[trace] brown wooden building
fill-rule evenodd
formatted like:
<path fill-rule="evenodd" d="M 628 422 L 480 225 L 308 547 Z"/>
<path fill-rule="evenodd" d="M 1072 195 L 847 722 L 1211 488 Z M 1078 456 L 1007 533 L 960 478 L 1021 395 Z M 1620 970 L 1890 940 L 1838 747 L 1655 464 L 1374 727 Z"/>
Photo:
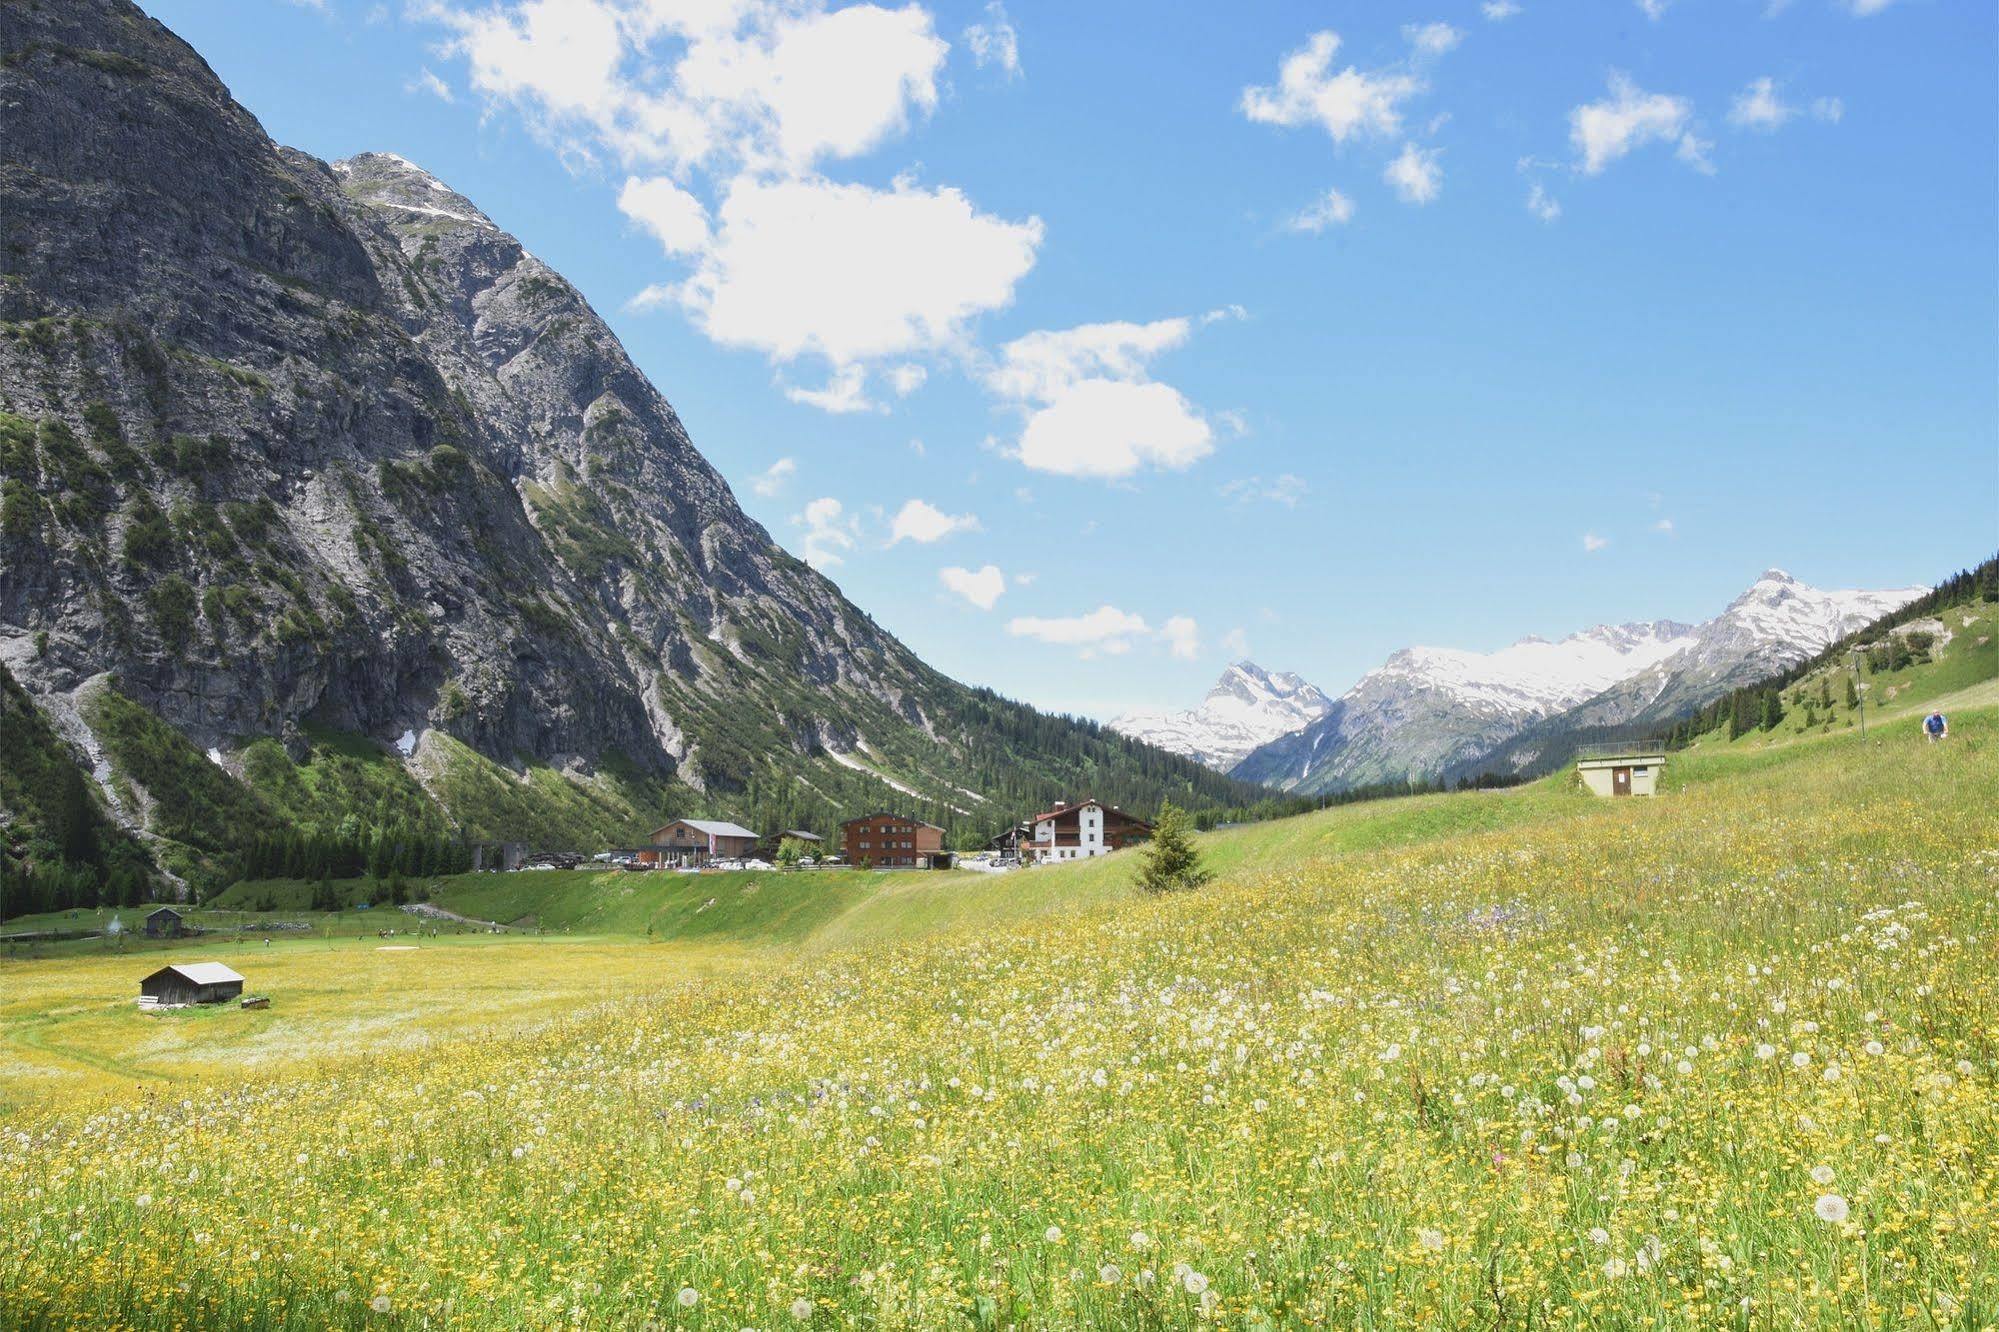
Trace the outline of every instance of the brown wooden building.
<path fill-rule="evenodd" d="M 206 962 L 173 965 L 161 969 L 145 977 L 141 984 L 141 997 L 160 1004 L 190 1004 L 226 1002 L 241 995 L 245 978 L 221 963 Z"/>
<path fill-rule="evenodd" d="M 944 828 L 911 817 L 885 812 L 877 812 L 842 823 L 843 854 L 849 864 L 859 865 L 865 862 L 879 868 L 929 868 L 944 856 L 943 842 Z"/>
<path fill-rule="evenodd" d="M 161 906 L 144 917 L 144 934 L 150 938 L 176 938 L 186 932 L 182 915 L 171 907 Z"/>
<path fill-rule="evenodd" d="M 734 823 L 714 820 L 680 819 L 656 829 L 648 839 L 649 845 L 636 856 L 642 863 L 700 865 L 715 859 L 734 859 L 750 856 L 759 841 L 757 834 Z"/>

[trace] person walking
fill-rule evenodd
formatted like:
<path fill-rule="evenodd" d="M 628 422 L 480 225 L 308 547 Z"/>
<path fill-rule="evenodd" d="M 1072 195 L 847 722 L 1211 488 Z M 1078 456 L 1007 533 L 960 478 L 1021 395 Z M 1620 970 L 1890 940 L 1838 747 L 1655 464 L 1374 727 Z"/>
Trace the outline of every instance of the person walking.
<path fill-rule="evenodd" d="M 1948 738 L 1948 719 L 1939 709 L 1928 715 L 1923 721 L 1923 729 L 1929 743 L 1937 743 Z"/>

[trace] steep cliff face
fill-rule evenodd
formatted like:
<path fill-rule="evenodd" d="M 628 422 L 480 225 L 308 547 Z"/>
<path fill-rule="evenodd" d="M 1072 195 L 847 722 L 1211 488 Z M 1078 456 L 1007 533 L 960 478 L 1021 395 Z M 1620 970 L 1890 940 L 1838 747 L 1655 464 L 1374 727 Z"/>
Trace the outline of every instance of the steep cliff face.
<path fill-rule="evenodd" d="M 575 289 L 460 195 L 402 158 L 370 153 L 332 166 L 273 144 L 187 45 L 123 0 L 0 4 L 0 663 L 56 713 L 103 673 L 191 741 L 227 761 L 251 737 L 281 735 L 301 754 L 301 723 L 402 743 L 414 769 L 432 775 L 458 744 L 502 762 L 537 758 L 581 774 L 612 764 L 694 792 L 743 788 L 760 773 L 878 766 L 927 801 L 963 800 L 1006 746 L 1004 726 L 1054 723 L 939 677 L 746 516 L 666 403 Z M 1087 727 L 1027 769 L 1058 795 L 1092 765 L 1184 793 L 1231 789 Z"/>

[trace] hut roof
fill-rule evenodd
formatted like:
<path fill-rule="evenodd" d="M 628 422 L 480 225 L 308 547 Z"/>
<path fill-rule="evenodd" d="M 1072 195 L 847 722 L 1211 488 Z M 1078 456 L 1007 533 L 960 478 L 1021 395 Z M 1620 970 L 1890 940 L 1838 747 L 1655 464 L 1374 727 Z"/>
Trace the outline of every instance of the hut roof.
<path fill-rule="evenodd" d="M 209 985 L 243 981 L 244 977 L 225 965 L 213 962 L 170 965 L 153 974 L 157 976 L 163 972 L 174 972 L 195 985 Z"/>

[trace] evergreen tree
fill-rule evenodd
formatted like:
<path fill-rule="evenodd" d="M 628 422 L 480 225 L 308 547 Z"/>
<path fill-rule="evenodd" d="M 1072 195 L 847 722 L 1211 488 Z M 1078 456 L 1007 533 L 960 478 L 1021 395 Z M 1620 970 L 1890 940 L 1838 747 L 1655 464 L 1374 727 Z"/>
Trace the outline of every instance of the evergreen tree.
<path fill-rule="evenodd" d="M 1198 887 L 1209 881 L 1213 875 L 1200 864 L 1199 853 L 1189 837 L 1186 815 L 1169 801 L 1162 805 L 1136 879 L 1137 885 L 1145 892 L 1159 894 Z"/>
<path fill-rule="evenodd" d="M 96 865 L 100 857 L 91 803 L 82 773 L 74 764 L 64 763 L 56 768 L 57 789 L 51 807 L 51 825 L 49 836 L 62 860 L 74 866 Z"/>
<path fill-rule="evenodd" d="M 1761 728 L 1767 731 L 1775 731 L 1781 723 L 1785 715 L 1780 691 L 1773 689 L 1765 693 L 1763 701 Z"/>
<path fill-rule="evenodd" d="M 1860 697 L 1855 680 L 1851 674 L 1847 674 L 1844 678 L 1844 693 L 1845 705 L 1848 710 L 1858 709 Z"/>

